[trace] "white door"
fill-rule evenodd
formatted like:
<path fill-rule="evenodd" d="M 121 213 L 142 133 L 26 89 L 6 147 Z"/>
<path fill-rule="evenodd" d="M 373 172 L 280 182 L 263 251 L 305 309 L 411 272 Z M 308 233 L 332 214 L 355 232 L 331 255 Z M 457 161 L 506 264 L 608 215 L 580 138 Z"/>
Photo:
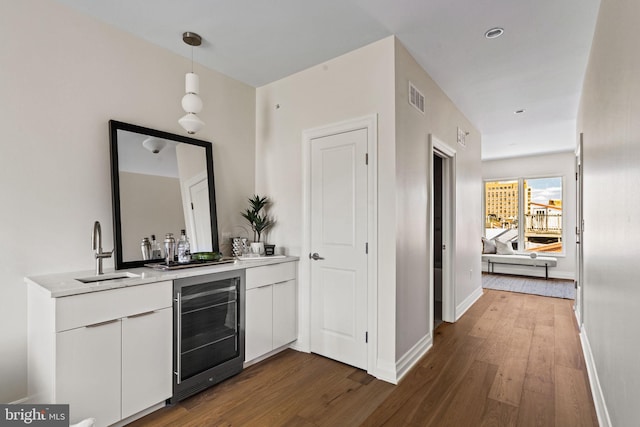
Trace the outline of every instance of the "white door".
<path fill-rule="evenodd" d="M 191 252 L 207 252 L 213 250 L 210 244 L 211 240 L 211 229 L 209 195 L 208 182 L 206 178 L 189 186 L 189 196 L 191 203 L 191 220 L 192 228 L 190 237 L 191 241 Z"/>
<path fill-rule="evenodd" d="M 311 255 L 316 254 L 311 262 L 311 351 L 356 367 L 367 369 L 367 179 L 367 129 L 361 129 L 334 135 L 311 139 Z"/>

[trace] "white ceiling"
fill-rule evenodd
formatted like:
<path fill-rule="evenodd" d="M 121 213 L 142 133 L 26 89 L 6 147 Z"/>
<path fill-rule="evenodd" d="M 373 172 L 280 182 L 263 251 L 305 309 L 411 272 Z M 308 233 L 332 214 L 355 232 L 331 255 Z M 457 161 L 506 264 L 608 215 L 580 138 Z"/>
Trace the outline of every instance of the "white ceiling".
<path fill-rule="evenodd" d="M 256 87 L 272 82 L 390 35 L 395 34 L 416 59 L 482 134 L 482 158 L 489 159 L 571 150 L 575 147 L 577 109 L 600 0 L 188 0 L 57 0 L 79 10 L 183 56 L 190 57 L 192 49 L 181 41 L 183 31 L 193 31 L 203 36 L 203 45 L 194 49 L 194 61 Z M 484 38 L 485 31 L 496 26 L 503 27 L 506 33 L 500 38 L 489 40 Z M 517 109 L 526 109 L 525 114 L 513 114 Z"/>

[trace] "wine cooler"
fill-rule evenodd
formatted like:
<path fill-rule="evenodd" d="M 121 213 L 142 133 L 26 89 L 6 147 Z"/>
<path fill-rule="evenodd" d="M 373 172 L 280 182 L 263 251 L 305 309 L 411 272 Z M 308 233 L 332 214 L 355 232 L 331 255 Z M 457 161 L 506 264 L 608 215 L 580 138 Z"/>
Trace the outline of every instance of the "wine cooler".
<path fill-rule="evenodd" d="M 174 280 L 174 358 L 173 365 L 174 375 L 172 404 L 179 401 L 238 373 L 242 370 L 244 359 L 244 301 L 245 289 L 244 269 Z"/>

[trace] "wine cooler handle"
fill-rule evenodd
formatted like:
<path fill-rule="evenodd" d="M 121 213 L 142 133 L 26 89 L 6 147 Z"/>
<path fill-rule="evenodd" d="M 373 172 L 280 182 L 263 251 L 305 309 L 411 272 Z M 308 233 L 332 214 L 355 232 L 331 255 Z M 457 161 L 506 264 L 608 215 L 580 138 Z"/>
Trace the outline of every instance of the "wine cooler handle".
<path fill-rule="evenodd" d="M 181 307 L 182 301 L 181 292 L 177 292 L 177 296 L 174 300 L 177 305 L 177 321 L 176 325 L 177 329 L 176 342 L 176 363 L 177 371 L 173 373 L 177 376 L 177 384 L 180 384 L 181 380 L 181 350 L 182 332 L 181 327 L 182 305 Z"/>

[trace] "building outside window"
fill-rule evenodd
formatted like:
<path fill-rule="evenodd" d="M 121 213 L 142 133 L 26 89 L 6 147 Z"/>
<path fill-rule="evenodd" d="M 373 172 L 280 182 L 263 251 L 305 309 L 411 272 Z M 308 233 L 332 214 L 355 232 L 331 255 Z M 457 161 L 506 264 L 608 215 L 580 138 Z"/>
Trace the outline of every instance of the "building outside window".
<path fill-rule="evenodd" d="M 551 177 L 549 178 L 522 178 L 510 180 L 485 182 L 485 237 L 491 239 L 496 238 L 505 242 L 510 242 L 515 250 L 527 252 L 558 253 L 563 252 L 562 243 L 563 238 L 562 195 L 562 177 Z"/>

